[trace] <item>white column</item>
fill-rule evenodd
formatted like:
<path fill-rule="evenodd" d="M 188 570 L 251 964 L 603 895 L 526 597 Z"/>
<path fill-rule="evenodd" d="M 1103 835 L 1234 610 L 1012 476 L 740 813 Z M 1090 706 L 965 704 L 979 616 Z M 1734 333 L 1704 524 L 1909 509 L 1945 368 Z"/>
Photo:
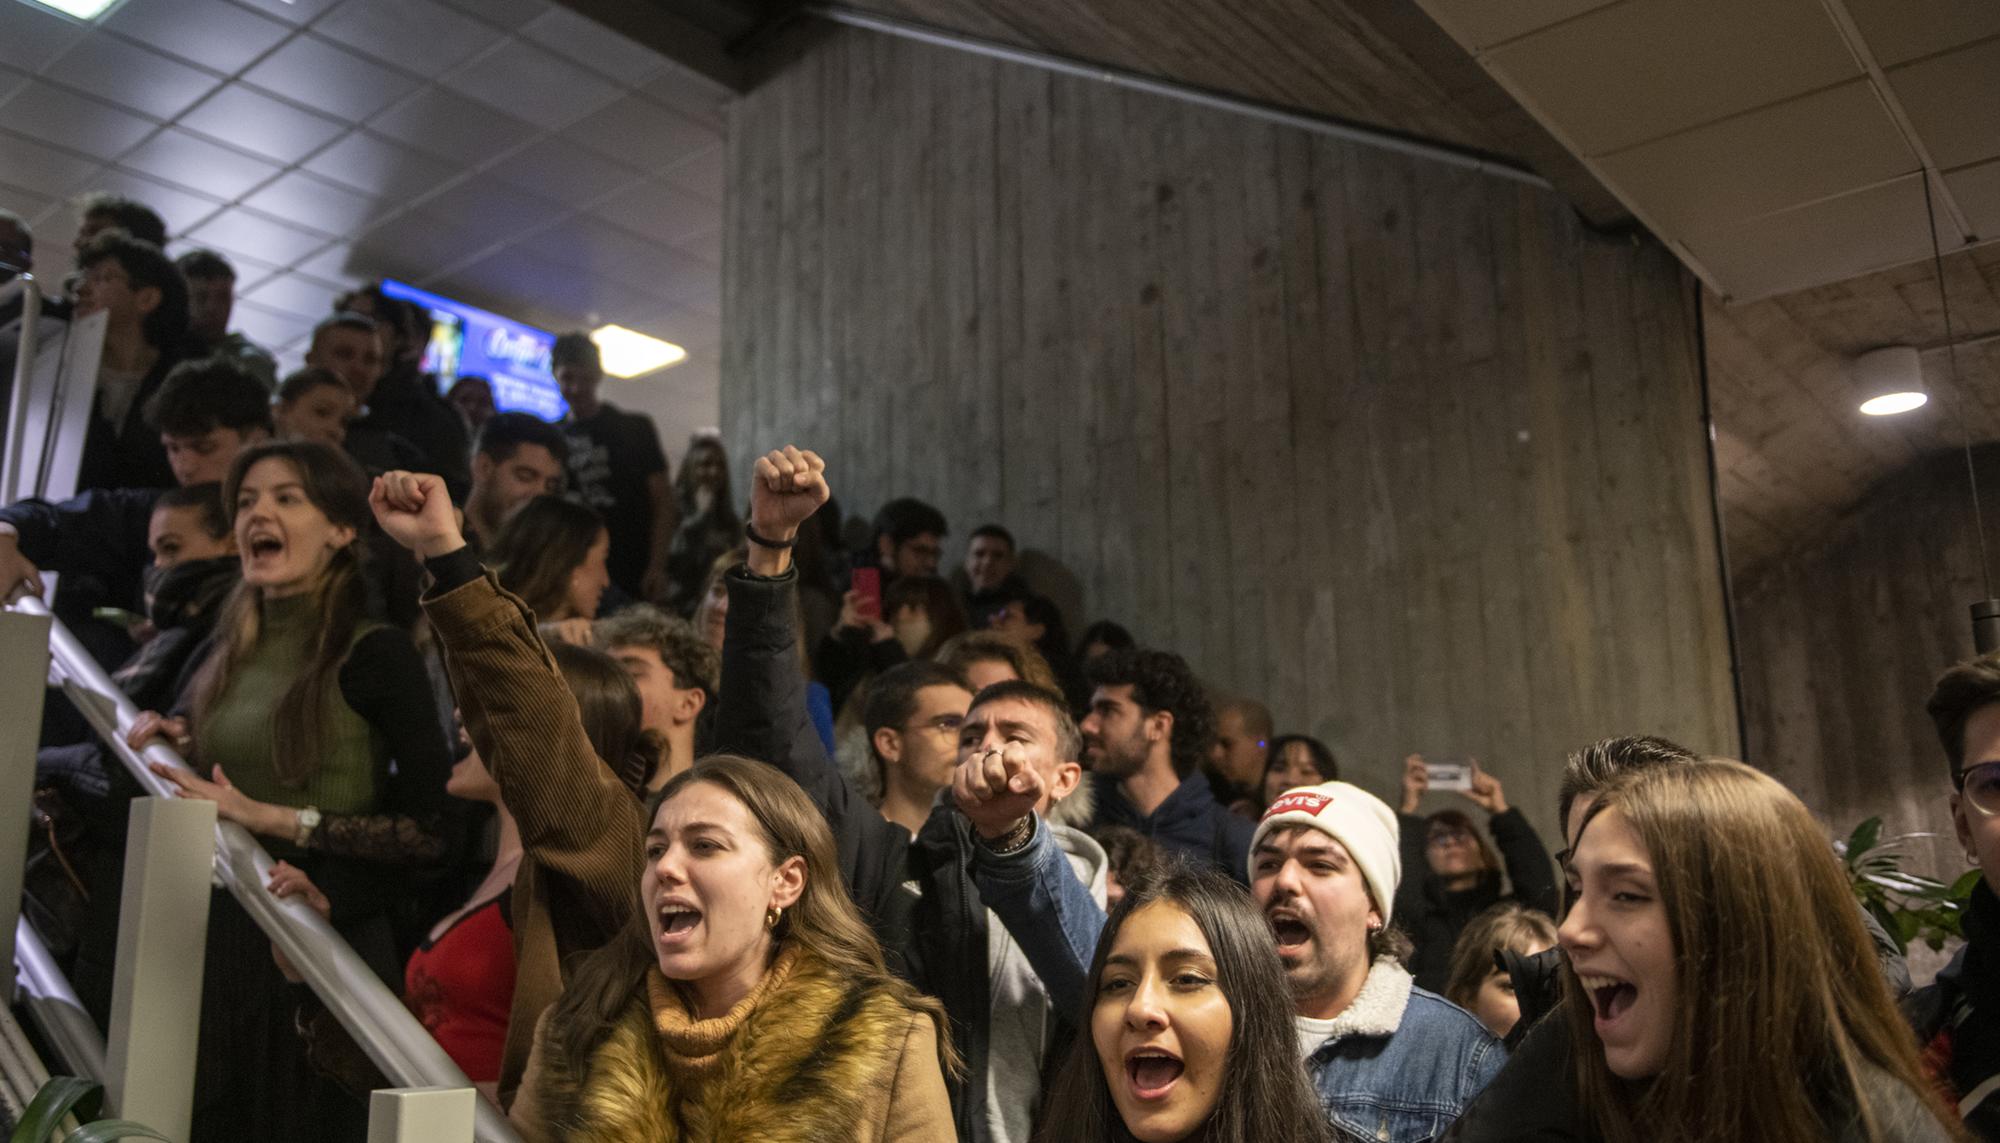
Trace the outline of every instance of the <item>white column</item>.
<path fill-rule="evenodd" d="M 382 1089 L 370 1093 L 368 1143 L 472 1143 L 474 1136 L 475 1110 L 478 1097 L 473 1088 L 428 1087 L 424 1088 Z"/>
<path fill-rule="evenodd" d="M 189 1137 L 217 819 L 212 801 L 148 798 L 132 800 L 108 1043 L 107 1098 L 119 1116 L 144 1123 L 174 1140 Z"/>
<path fill-rule="evenodd" d="M 0 954 L 0 966 L 13 966 L 15 929 L 19 911 L 30 818 L 28 811 L 34 784 L 34 770 L 48 672 L 50 617 L 0 610 L 0 808 L 0 873 Z"/>

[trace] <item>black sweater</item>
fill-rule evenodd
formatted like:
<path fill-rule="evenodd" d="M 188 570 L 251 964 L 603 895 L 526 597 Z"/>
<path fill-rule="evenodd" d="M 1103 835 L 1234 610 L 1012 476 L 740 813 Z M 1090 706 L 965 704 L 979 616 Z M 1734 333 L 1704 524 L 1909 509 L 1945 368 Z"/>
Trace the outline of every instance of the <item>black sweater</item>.
<path fill-rule="evenodd" d="M 1442 994 L 1449 974 L 1452 954 L 1460 932 L 1476 915 L 1503 901 L 1515 901 L 1556 918 L 1560 904 L 1551 859 L 1532 827 L 1516 808 L 1492 816 L 1488 825 L 1514 891 L 1503 894 L 1497 872 L 1472 889 L 1450 891 L 1430 872 L 1426 856 L 1428 823 L 1420 816 L 1399 814 L 1403 876 L 1395 907 L 1395 920 L 1416 946 L 1409 966 L 1418 986 Z"/>

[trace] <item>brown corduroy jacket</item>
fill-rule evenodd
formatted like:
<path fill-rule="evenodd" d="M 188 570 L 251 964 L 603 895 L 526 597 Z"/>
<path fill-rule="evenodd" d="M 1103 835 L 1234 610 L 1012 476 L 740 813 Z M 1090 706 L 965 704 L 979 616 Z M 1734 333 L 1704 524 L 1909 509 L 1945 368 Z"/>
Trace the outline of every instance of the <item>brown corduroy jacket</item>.
<path fill-rule="evenodd" d="M 536 632 L 533 612 L 462 551 L 432 564 L 438 580 L 423 607 L 437 636 L 465 727 L 518 826 L 525 852 L 513 887 L 512 916 L 517 971 L 498 1089 L 503 1107 L 511 1102 L 527 1064 L 537 1019 L 564 989 L 563 964 L 574 954 L 604 945 L 626 921 L 636 903 L 644 832 L 642 804 L 596 754 L 556 664 Z"/>

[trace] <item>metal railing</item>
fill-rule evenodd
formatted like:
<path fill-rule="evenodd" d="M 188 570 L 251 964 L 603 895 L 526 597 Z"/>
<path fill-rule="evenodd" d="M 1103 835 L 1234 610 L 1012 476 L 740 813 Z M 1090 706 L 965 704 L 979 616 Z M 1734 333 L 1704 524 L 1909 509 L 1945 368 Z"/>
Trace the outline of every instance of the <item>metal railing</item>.
<path fill-rule="evenodd" d="M 406 1089 L 463 1089 L 462 1096 L 473 1097 L 468 1079 L 404 1005 L 328 923 L 301 901 L 276 898 L 266 888 L 273 860 L 243 827 L 225 822 L 215 826 L 214 875 L 287 958 L 358 1045 L 392 1083 Z M 176 789 L 148 768 L 153 761 L 185 769 L 186 764 L 176 751 L 159 742 L 137 752 L 126 745 L 126 733 L 140 713 L 64 626 L 50 617 L 48 675 L 97 733 L 107 751 L 118 759 L 151 796 L 172 799 Z M 370 1115 L 384 1127 L 399 1121 L 436 1123 L 409 1110 L 459 1102 L 446 1093 L 376 1092 Z M 473 1137 L 484 1143 L 519 1143 L 504 1115 L 487 1100 L 473 1098 Z M 12 605 L 15 611 L 38 616 L 49 615 L 41 600 L 30 597 Z M 443 1140 L 433 1125 L 425 1138 Z"/>

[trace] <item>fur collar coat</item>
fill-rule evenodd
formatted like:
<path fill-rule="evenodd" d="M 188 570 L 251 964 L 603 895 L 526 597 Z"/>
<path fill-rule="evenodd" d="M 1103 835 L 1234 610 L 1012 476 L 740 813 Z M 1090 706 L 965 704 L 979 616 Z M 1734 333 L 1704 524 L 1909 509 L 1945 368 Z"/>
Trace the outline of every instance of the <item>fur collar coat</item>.
<path fill-rule="evenodd" d="M 854 985 L 811 957 L 786 953 L 752 995 L 724 1018 L 690 1021 L 675 992 L 653 973 L 581 1072 L 554 1056 L 543 1017 L 512 1117 L 524 1139 L 592 1143 L 724 1143 L 912 1143 L 952 1138 L 951 1114 L 932 1020 L 879 988 Z"/>

